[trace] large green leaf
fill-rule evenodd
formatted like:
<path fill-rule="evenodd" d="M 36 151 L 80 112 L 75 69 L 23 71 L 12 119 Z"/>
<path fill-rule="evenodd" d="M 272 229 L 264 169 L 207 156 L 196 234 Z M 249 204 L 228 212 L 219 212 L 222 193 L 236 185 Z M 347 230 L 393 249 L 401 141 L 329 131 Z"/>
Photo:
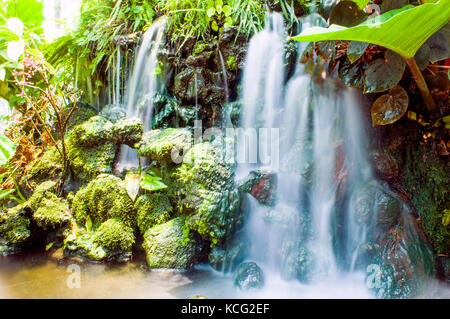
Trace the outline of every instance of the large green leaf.
<path fill-rule="evenodd" d="M 140 182 L 140 186 L 144 189 L 148 191 L 154 191 L 162 189 L 167 188 L 167 185 L 162 182 L 160 177 L 148 174 L 143 174 Z"/>
<path fill-rule="evenodd" d="M 1 166 L 5 165 L 14 154 L 15 152 L 15 146 L 4 134 L 0 134 L 0 166 Z"/>
<path fill-rule="evenodd" d="M 379 16 L 368 20 L 356 26 L 349 28 L 336 25 L 332 25 L 328 28 L 314 27 L 307 29 L 297 36 L 293 37 L 294 40 L 305 42 L 332 40 L 338 40 L 361 41 L 376 44 L 387 48 L 398 53 L 405 58 L 412 58 L 418 50 L 429 37 L 450 21 L 450 0 L 441 0 L 436 3 L 428 3 L 416 7 L 409 5 L 397 10 L 393 10 L 385 13 Z"/>

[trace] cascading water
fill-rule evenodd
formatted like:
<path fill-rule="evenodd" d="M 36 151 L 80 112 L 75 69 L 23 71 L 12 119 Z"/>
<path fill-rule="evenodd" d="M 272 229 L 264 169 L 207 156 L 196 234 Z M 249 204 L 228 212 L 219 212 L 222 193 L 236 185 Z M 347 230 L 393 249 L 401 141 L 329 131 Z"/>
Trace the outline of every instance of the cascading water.
<path fill-rule="evenodd" d="M 126 108 L 126 117 L 136 117 L 142 120 L 145 131 L 151 128 L 153 112 L 153 97 L 161 88 L 161 84 L 158 79 L 156 71 L 159 63 L 157 56 L 163 37 L 164 30 L 167 19 L 163 17 L 154 22 L 144 34 L 138 48 L 136 58 L 134 62 L 133 70 L 126 89 L 126 95 L 124 99 Z M 123 144 L 121 148 L 119 161 L 116 168 L 120 170 L 139 166 L 139 160 L 137 151 Z"/>
<path fill-rule="evenodd" d="M 249 216 L 244 228 L 245 240 L 249 246 L 247 260 L 254 261 L 263 269 L 266 279 L 298 280 L 307 287 L 326 285 L 339 280 L 350 270 L 354 271 L 360 245 L 364 238 L 364 226 L 357 222 L 353 215 L 352 204 L 346 205 L 346 223 L 345 249 L 352 249 L 340 256 L 339 249 L 337 216 L 342 195 L 342 184 L 360 184 L 372 181 L 370 165 L 363 155 L 367 144 L 356 100 L 351 90 L 339 92 L 331 86 L 316 87 L 299 63 L 293 77 L 284 86 L 283 40 L 285 36 L 280 14 L 269 14 L 265 29 L 253 37 L 250 43 L 244 73 L 242 93 L 243 113 L 241 117 L 241 126 L 246 129 L 279 129 L 279 165 L 265 165 L 261 162 L 238 164 L 237 179 L 256 169 L 268 169 L 277 174 L 277 199 L 273 206 L 264 206 L 251 196 L 247 197 Z M 364 286 L 364 276 L 354 273 L 358 280 L 357 297 L 370 297 Z M 270 142 L 259 135 L 259 148 L 273 149 L 273 145 L 263 145 Z M 243 152 L 246 147 L 244 140 L 238 140 L 238 148 Z"/>

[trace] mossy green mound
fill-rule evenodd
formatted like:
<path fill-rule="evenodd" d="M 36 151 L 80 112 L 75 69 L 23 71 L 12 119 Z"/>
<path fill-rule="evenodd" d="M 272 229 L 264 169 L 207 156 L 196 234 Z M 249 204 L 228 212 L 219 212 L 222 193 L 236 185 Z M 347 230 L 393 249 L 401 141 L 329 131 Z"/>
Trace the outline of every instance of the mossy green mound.
<path fill-rule="evenodd" d="M 90 216 L 92 222 L 95 227 L 109 219 L 116 217 L 129 226 L 135 225 L 135 213 L 133 203 L 127 193 L 123 181 L 119 178 L 115 176 L 106 174 L 102 174 L 78 191 L 74 197 L 72 207 L 74 216 L 78 224 L 85 225 L 87 217 Z"/>
<path fill-rule="evenodd" d="M 148 266 L 151 268 L 167 268 L 186 269 L 190 268 L 198 261 L 200 250 L 199 243 L 189 236 L 189 230 L 185 224 L 185 218 L 179 217 L 160 225 L 156 225 L 146 231 L 144 235 L 144 240 L 143 247 L 146 252 Z"/>
<path fill-rule="evenodd" d="M 113 141 L 117 144 L 125 144 L 132 147 L 141 140 L 143 133 L 143 125 L 142 121 L 138 118 L 127 118 L 119 120 L 113 125 L 112 130 L 112 135 Z"/>
<path fill-rule="evenodd" d="M 78 144 L 83 146 L 90 147 L 97 145 L 104 144 L 112 141 L 113 131 L 113 124 L 105 118 L 100 116 L 94 116 L 87 121 L 74 127 L 69 133 L 70 139 L 77 141 Z"/>
<path fill-rule="evenodd" d="M 147 157 L 160 163 L 178 164 L 182 160 L 181 156 L 191 147 L 192 139 L 191 133 L 189 130 L 180 128 L 168 128 L 166 129 L 154 130 L 144 133 L 142 140 L 137 146 L 139 155 L 142 156 Z"/>
<path fill-rule="evenodd" d="M 0 236 L 3 240 L 6 245 L 22 246 L 29 238 L 31 234 L 29 228 L 30 224 L 30 220 L 27 216 L 26 212 L 24 209 L 24 205 L 19 205 L 10 209 L 6 212 L 0 212 Z"/>
<path fill-rule="evenodd" d="M 107 248 L 111 250 L 131 250 L 132 246 L 135 241 L 135 239 L 132 228 L 123 224 L 118 218 L 114 218 L 108 220 L 100 225 L 96 232 L 94 236 L 94 242 L 103 247 Z"/>
<path fill-rule="evenodd" d="M 166 223 L 170 220 L 173 208 L 169 199 L 166 193 L 155 192 L 155 193 L 144 194 L 139 197 L 136 202 L 134 207 L 135 207 L 137 214 L 137 225 L 142 234 L 143 234 L 151 227 L 155 225 Z"/>

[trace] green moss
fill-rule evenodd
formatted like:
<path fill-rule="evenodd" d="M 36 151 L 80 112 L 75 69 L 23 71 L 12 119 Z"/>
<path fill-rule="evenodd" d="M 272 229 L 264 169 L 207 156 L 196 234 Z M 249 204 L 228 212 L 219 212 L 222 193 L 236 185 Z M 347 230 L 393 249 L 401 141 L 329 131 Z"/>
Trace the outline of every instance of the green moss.
<path fill-rule="evenodd" d="M 82 225 L 85 225 L 87 216 L 90 216 L 95 227 L 109 219 L 116 217 L 129 226 L 134 226 L 135 222 L 135 213 L 133 203 L 127 193 L 123 181 L 119 178 L 112 175 L 102 174 L 88 184 L 77 192 L 73 200 L 73 213 L 76 221 Z"/>
<path fill-rule="evenodd" d="M 132 228 L 125 225 L 117 218 L 113 218 L 108 220 L 100 225 L 96 232 L 94 236 L 94 242 L 103 247 L 107 248 L 111 250 L 130 250 L 135 241 L 135 239 Z"/>
<path fill-rule="evenodd" d="M 191 134 L 189 130 L 185 129 L 167 128 L 168 129 L 154 130 L 144 133 L 142 140 L 137 146 L 139 155 L 142 156 L 147 157 L 160 163 L 175 163 L 172 159 L 172 152 L 178 151 L 181 153 L 186 152 L 191 146 Z"/>
<path fill-rule="evenodd" d="M 30 186 L 34 188 L 39 184 L 44 181 L 51 179 L 56 180 L 60 175 L 63 169 L 63 163 L 62 158 L 59 152 L 54 145 L 47 150 L 42 157 L 37 160 L 27 175 L 27 179 Z"/>
<path fill-rule="evenodd" d="M 52 181 L 48 181 L 41 183 L 35 190 L 33 194 L 25 204 L 29 208 L 34 211 L 38 209 L 40 205 L 42 200 L 45 198 L 56 198 L 55 192 L 56 188 L 56 182 Z"/>
<path fill-rule="evenodd" d="M 10 245 L 20 245 L 26 242 L 26 240 L 30 237 L 31 233 L 29 229 L 30 221 L 27 217 L 24 209 L 24 205 L 19 205 L 15 207 L 10 209 L 6 212 L 0 212 L 0 237 L 4 239 Z"/>
<path fill-rule="evenodd" d="M 143 248 L 146 250 L 147 262 L 150 268 L 181 268 L 186 269 L 192 267 L 199 259 L 200 248 L 198 243 L 192 238 L 186 239 L 189 231 L 185 225 L 185 218 L 181 217 L 177 217 L 164 224 L 154 226 L 146 231 L 144 238 Z"/>
<path fill-rule="evenodd" d="M 150 227 L 158 224 L 162 224 L 170 220 L 173 209 L 169 199 L 168 195 L 165 193 L 154 192 L 154 193 L 145 194 L 140 196 L 137 200 L 134 207 L 135 207 L 137 214 L 137 225 L 143 235 Z"/>
<path fill-rule="evenodd" d="M 69 133 L 69 137 L 80 145 L 90 147 L 101 144 L 104 144 L 112 141 L 113 133 L 113 124 L 103 117 L 99 116 L 94 116 L 87 121 L 74 127 Z"/>
<path fill-rule="evenodd" d="M 71 224 L 72 218 L 67 201 L 63 199 L 57 197 L 53 194 L 45 198 L 40 201 L 39 208 L 33 213 L 33 218 L 38 226 L 47 229 L 56 229 L 62 226 Z"/>
<path fill-rule="evenodd" d="M 98 145 L 88 148 L 80 145 L 72 137 L 67 141 L 68 155 L 71 167 L 75 175 L 83 182 L 87 182 L 101 174 L 108 173 L 112 173 L 112 167 L 118 147 L 115 143 L 109 143 Z"/>
<path fill-rule="evenodd" d="M 132 147 L 141 140 L 143 133 L 143 125 L 142 121 L 138 118 L 125 118 L 127 119 L 122 119 L 118 121 L 113 125 L 112 129 L 112 133 L 113 141 L 117 144 L 126 144 Z"/>
<path fill-rule="evenodd" d="M 450 227 L 443 224 L 442 219 L 444 210 L 450 208 L 450 167 L 448 161 L 438 159 L 422 146 L 417 147 L 411 147 L 407 150 L 405 168 L 404 184 L 411 196 L 413 204 L 420 216 L 421 220 L 421 225 L 432 242 L 434 249 L 437 254 L 447 254 L 450 250 Z"/>
<path fill-rule="evenodd" d="M 101 261 L 105 260 L 108 256 L 107 251 L 101 246 L 94 242 L 94 237 L 95 233 L 88 232 L 84 232 L 77 235 L 71 234 L 66 238 L 64 248 L 65 253 L 69 255 L 77 255 L 88 259 L 94 261 Z"/>

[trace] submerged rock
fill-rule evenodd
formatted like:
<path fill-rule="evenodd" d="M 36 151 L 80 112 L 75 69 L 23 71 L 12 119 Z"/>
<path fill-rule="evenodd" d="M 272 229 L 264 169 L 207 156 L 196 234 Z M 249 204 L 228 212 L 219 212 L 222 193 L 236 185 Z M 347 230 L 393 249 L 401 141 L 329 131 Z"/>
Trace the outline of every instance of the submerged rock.
<path fill-rule="evenodd" d="M 137 146 L 139 155 L 142 156 L 147 157 L 160 163 L 172 164 L 175 163 L 180 163 L 182 159 L 182 155 L 186 153 L 191 148 L 192 142 L 191 132 L 186 129 L 169 128 L 167 129 L 162 129 L 154 130 L 144 133 L 141 141 Z"/>
<path fill-rule="evenodd" d="M 260 267 L 254 262 L 247 262 L 239 265 L 236 271 L 234 278 L 234 285 L 242 290 L 246 290 L 259 289 L 264 286 L 264 280 L 263 273 Z"/>
<path fill-rule="evenodd" d="M 133 203 L 128 195 L 124 184 L 122 180 L 114 175 L 102 174 L 78 191 L 74 197 L 72 207 L 74 216 L 78 224 L 85 225 L 88 215 L 91 219 L 94 227 L 99 225 L 109 219 L 116 217 L 129 226 L 135 225 L 135 213 Z"/>
<path fill-rule="evenodd" d="M 148 266 L 151 268 L 165 268 L 188 269 L 192 267 L 199 260 L 201 251 L 201 246 L 193 237 L 189 237 L 189 230 L 185 224 L 185 218 L 179 217 L 160 225 L 156 225 L 147 230 L 144 236 L 144 240 L 143 247 L 146 252 Z"/>

